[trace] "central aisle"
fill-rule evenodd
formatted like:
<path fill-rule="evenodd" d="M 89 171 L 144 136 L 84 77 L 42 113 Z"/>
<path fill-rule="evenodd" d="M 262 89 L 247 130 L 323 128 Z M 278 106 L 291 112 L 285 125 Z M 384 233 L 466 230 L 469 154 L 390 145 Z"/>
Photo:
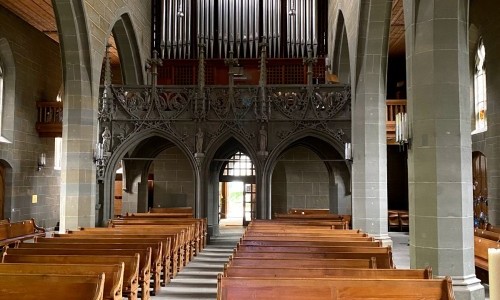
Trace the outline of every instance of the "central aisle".
<path fill-rule="evenodd" d="M 167 287 L 163 287 L 158 295 L 152 297 L 151 300 L 161 300 L 165 299 L 174 300 L 216 299 L 217 289 L 217 274 L 222 272 L 224 266 L 236 245 L 241 237 L 244 230 L 242 226 L 226 226 L 220 228 L 220 235 L 212 237 L 207 247 L 186 266 L 172 281 Z"/>

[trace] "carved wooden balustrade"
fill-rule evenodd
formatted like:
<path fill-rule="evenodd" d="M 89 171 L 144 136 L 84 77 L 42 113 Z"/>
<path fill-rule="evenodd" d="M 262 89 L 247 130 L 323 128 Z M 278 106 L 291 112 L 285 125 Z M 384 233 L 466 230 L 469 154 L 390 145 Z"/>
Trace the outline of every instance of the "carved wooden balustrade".
<path fill-rule="evenodd" d="M 38 113 L 37 116 L 36 129 L 40 137 L 62 137 L 62 128 L 63 106 L 62 102 L 50 101 L 37 101 L 37 109 Z"/>

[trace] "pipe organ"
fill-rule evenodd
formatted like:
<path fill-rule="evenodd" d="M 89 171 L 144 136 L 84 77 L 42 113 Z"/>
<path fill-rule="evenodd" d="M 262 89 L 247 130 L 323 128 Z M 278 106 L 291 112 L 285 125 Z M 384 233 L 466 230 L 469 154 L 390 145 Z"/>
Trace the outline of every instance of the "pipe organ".
<path fill-rule="evenodd" d="M 153 47 L 160 52 L 165 59 L 190 59 L 197 57 L 197 45 L 202 42 L 206 47 L 206 57 L 209 59 L 229 57 L 231 51 L 234 57 L 241 58 L 257 58 L 259 54 L 259 44 L 264 36 L 267 40 L 269 58 L 296 58 L 307 57 L 309 47 L 313 56 L 322 56 L 326 54 L 326 48 L 327 24 L 323 24 L 327 19 L 328 1 L 316 0 L 164 0 L 153 0 Z"/>

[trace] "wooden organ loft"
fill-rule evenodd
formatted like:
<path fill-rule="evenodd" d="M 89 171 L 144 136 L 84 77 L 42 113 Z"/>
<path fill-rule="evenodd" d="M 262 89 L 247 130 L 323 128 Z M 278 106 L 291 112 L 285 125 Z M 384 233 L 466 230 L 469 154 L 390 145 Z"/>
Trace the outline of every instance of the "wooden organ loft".
<path fill-rule="evenodd" d="M 260 52 L 259 44 L 263 41 L 267 42 L 266 83 L 270 85 L 285 84 L 306 85 L 308 76 L 304 58 L 315 57 L 317 62 L 313 65 L 313 84 L 321 84 L 330 83 L 332 67 L 326 58 L 327 53 L 328 21 L 327 23 L 328 1 L 315 0 L 152 0 L 152 49 L 157 50 L 163 60 L 163 65 L 158 67 L 158 85 L 193 86 L 198 85 L 198 73 L 199 63 L 198 56 L 200 43 L 205 46 L 205 85 L 229 86 L 231 71 L 234 85 L 258 86 L 260 77 Z M 37 102 L 38 117 L 36 128 L 40 137 L 53 137 L 62 136 L 62 103 L 53 101 Z M 395 116 L 397 112 L 406 111 L 406 101 L 398 100 L 387 100 L 387 144 L 395 144 Z"/>

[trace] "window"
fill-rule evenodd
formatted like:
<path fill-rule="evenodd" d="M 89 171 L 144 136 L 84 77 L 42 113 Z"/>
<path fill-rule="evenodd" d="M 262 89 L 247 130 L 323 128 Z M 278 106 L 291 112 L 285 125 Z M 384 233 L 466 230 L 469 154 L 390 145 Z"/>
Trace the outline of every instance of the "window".
<path fill-rule="evenodd" d="M 223 172 L 223 176 L 255 176 L 255 167 L 250 158 L 246 155 L 238 151 L 236 154 L 232 156 L 225 166 Z"/>
<path fill-rule="evenodd" d="M 482 39 L 480 41 L 477 49 L 475 61 L 474 80 L 473 84 L 474 92 L 474 113 L 475 127 L 472 133 L 473 134 L 487 131 L 487 99 L 486 76 L 485 49 Z"/>

